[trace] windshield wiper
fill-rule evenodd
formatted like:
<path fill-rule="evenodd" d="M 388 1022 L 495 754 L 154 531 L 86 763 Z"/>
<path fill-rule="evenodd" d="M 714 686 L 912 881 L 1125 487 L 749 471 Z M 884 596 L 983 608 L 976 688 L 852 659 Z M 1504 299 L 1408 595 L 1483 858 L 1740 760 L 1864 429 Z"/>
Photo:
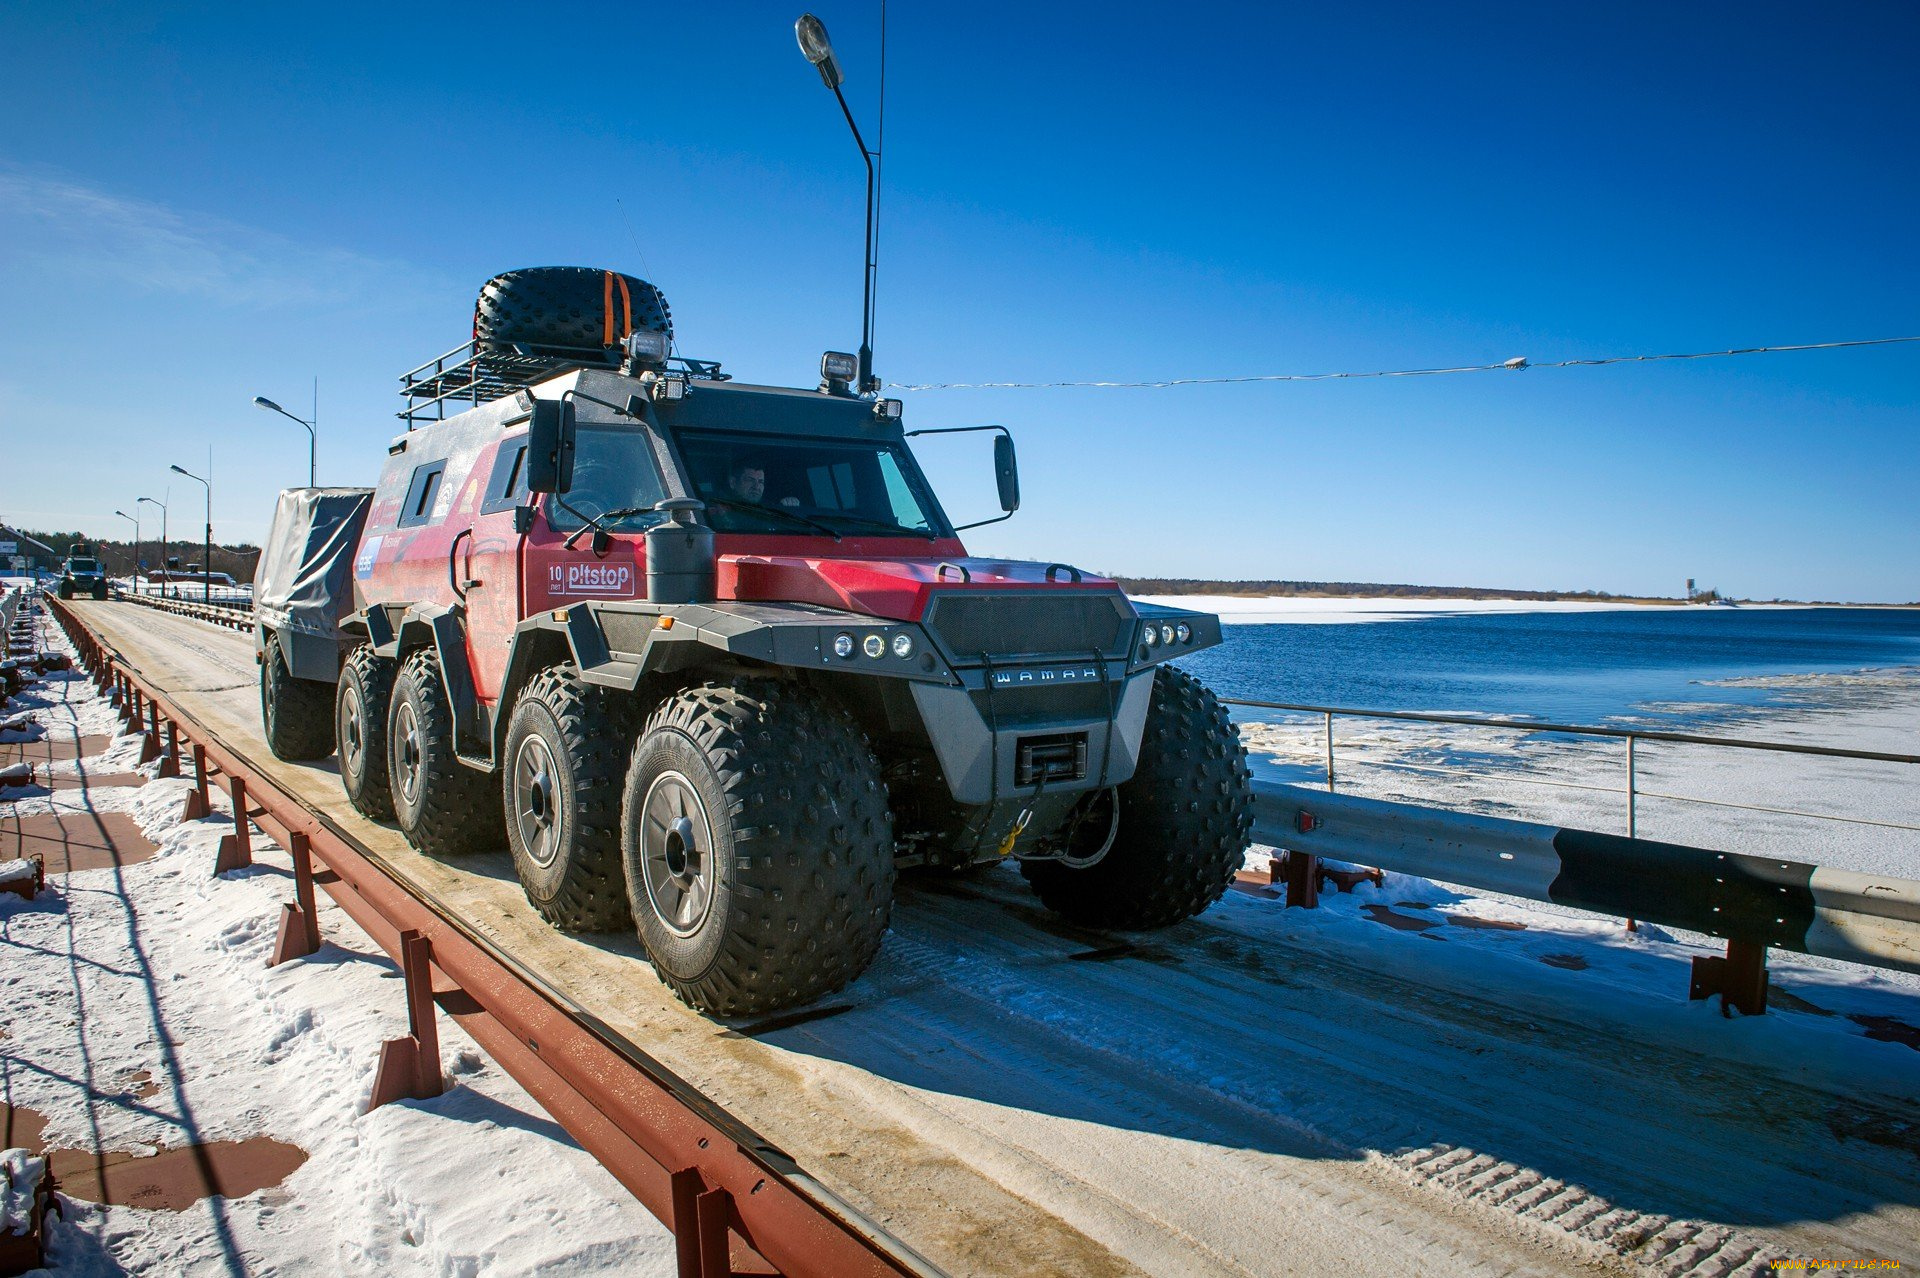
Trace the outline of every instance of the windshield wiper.
<path fill-rule="evenodd" d="M 582 526 L 571 534 L 564 543 L 565 548 L 571 550 L 580 537 L 591 531 L 596 535 L 596 543 L 600 537 L 610 536 L 610 531 L 605 525 L 636 516 L 656 512 L 653 505 L 620 508 L 595 516 L 590 516 L 561 501 L 562 507 L 585 521 Z"/>
<path fill-rule="evenodd" d="M 938 539 L 938 534 L 930 530 L 910 528 L 893 521 L 884 520 L 843 512 L 833 512 L 829 517 L 838 520 L 849 521 L 865 527 L 877 529 L 889 534 L 919 537 L 930 541 Z"/>
<path fill-rule="evenodd" d="M 826 524 L 781 508 L 734 500 L 705 497 L 703 501 L 708 505 L 772 515 L 829 535 L 837 542 L 842 539 L 841 533 Z"/>

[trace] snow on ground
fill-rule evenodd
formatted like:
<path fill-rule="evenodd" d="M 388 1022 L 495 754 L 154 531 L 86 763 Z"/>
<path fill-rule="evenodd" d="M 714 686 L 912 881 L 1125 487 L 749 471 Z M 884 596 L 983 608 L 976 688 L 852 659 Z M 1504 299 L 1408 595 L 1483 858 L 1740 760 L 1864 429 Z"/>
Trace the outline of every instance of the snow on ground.
<path fill-rule="evenodd" d="M 1920 765 L 1846 759 L 1690 744 L 1640 741 L 1636 745 L 1636 830 L 1642 837 L 1920 879 Z M 1353 793 L 1614 833 L 1627 832 L 1626 760 L 1624 740 L 1466 726 L 1336 717 L 1336 784 Z M 1720 722 L 1702 735 L 1911 754 L 1920 743 L 1920 669 L 1903 668 L 1738 681 L 1779 693 L 1777 704 L 1733 710 L 1715 706 Z M 1263 776 L 1316 787 L 1325 783 L 1325 723 L 1320 717 L 1250 710 L 1240 730 Z M 1620 717 L 1605 726 L 1667 728 L 1671 724 Z"/>
<path fill-rule="evenodd" d="M 440 1020 L 441 1048 L 452 1086 L 442 1097 L 366 1111 L 380 1042 L 406 1032 L 397 966 L 322 894 L 322 949 L 312 957 L 268 969 L 281 903 L 291 896 L 290 864 L 275 846 L 255 833 L 256 867 L 214 878 L 210 869 L 229 815 L 182 823 L 177 817 L 190 781 L 154 779 L 143 786 L 42 792 L 7 806 L 22 816 L 57 809 L 129 813 L 161 850 L 151 862 L 57 878 L 34 902 L 0 895 L 0 1091 L 7 1102 L 44 1116 L 47 1145 L 136 1152 L 263 1136 L 298 1146 L 309 1158 L 279 1184 L 236 1199 L 206 1198 L 179 1212 L 73 1203 L 51 1229 L 52 1272 L 64 1275 L 239 1273 L 481 1275 L 674 1272 L 672 1237 L 449 1019 Z M 14 701 L 54 729 L 113 732 L 118 722 L 87 680 L 55 675 Z M 96 774 L 135 769 L 140 738 L 128 735 L 83 766 Z"/>
<path fill-rule="evenodd" d="M 1320 624 L 1412 620 L 1446 616 L 1542 612 L 1551 613 L 1622 611 L 1661 606 L 1610 600 L 1443 599 L 1414 598 L 1198 595 L 1133 595 L 1136 601 L 1213 613 L 1225 624 L 1281 623 Z M 1738 609 L 1702 606 L 1692 611 L 1734 614 Z M 1797 605 L 1742 605 L 1742 607 L 1792 607 Z"/>
<path fill-rule="evenodd" d="M 1636 745 L 1636 830 L 1640 837 L 1920 880 L 1920 765 L 1643 741 Z M 1342 792 L 1610 833 L 1627 833 L 1625 741 L 1410 722 L 1336 718 L 1336 782 Z M 1732 681 L 1776 692 L 1775 704 L 1741 709 L 1704 735 L 1903 753 L 1916 752 L 1915 724 L 1920 722 L 1920 669 L 1903 668 Z M 1325 784 L 1325 724 L 1319 717 L 1255 714 L 1267 721 L 1241 723 L 1257 776 L 1318 788 Z M 1508 902 L 1511 906 L 1571 920 L 1587 917 L 1542 904 Z M 1920 992 L 1920 977 L 1892 972 L 1881 978 L 1891 986 Z M 1828 960 L 1801 956 L 1793 962 L 1832 971 L 1858 971 Z M 1609 726 L 1633 726 L 1636 720 L 1621 718 Z"/>

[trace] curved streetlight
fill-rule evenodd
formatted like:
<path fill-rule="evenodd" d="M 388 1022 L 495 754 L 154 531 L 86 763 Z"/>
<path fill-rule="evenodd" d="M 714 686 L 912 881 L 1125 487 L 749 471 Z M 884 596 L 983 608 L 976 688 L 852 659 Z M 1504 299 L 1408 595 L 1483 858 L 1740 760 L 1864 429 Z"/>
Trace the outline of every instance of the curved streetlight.
<path fill-rule="evenodd" d="M 255 396 L 252 401 L 254 405 L 263 409 L 275 412 L 296 422 L 307 429 L 310 436 L 309 487 L 315 486 L 315 459 L 317 444 L 316 430 L 317 414 L 313 421 L 301 418 L 285 409 L 273 401 L 262 396 Z"/>
<path fill-rule="evenodd" d="M 166 557 L 167 531 L 167 520 L 168 510 L 166 502 L 143 496 L 137 499 L 136 507 L 139 503 L 155 504 L 162 512 L 162 532 L 159 544 L 158 557 L 164 568 Z M 149 585 L 152 585 L 149 576 Z"/>
<path fill-rule="evenodd" d="M 137 515 L 129 515 L 122 511 L 116 510 L 113 514 L 134 524 L 133 560 L 131 574 L 136 595 L 140 594 L 139 585 L 139 568 L 140 526 Z"/>
<path fill-rule="evenodd" d="M 874 277 L 877 264 L 875 152 L 868 149 L 841 90 L 844 74 L 830 43 L 825 26 L 817 16 L 808 13 L 801 16 L 795 24 L 796 37 L 803 54 L 819 73 L 826 86 L 834 93 L 861 153 L 867 174 L 866 226 L 864 250 L 862 341 L 859 353 L 857 392 L 863 395 L 875 390 L 872 368 L 872 316 L 874 296 Z M 882 21 L 882 87 L 884 91 L 884 7 Z"/>
<path fill-rule="evenodd" d="M 206 489 L 206 505 L 205 548 L 203 562 L 203 602 L 210 604 L 211 580 L 211 488 L 210 481 L 192 473 L 177 465 L 171 465 L 171 470 L 204 485 Z"/>

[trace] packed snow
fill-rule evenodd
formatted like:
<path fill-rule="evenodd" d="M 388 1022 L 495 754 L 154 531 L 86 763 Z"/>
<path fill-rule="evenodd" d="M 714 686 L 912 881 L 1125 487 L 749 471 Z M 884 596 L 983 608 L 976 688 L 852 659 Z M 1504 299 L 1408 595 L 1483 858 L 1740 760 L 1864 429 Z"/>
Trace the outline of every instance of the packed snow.
<path fill-rule="evenodd" d="M 189 780 L 154 779 L 141 786 L 13 791 L 27 796 L 0 809 L 24 816 L 54 810 L 129 813 L 160 850 L 150 862 L 56 878 L 34 901 L 0 895 L 0 1080 L 6 1102 L 46 1118 L 45 1145 L 147 1154 L 178 1146 L 265 1136 L 303 1149 L 308 1159 L 280 1183 L 234 1199 L 204 1198 L 182 1212 L 68 1201 L 65 1218 L 50 1221 L 51 1271 L 60 1275 L 299 1273 L 458 1275 L 672 1274 L 672 1236 L 444 1015 L 439 1030 L 450 1090 L 434 1100 L 366 1109 L 381 1041 L 406 1033 L 398 969 L 325 895 L 320 896 L 323 948 L 313 956 L 268 969 L 281 903 L 292 896 L 289 860 L 256 830 L 254 868 L 212 876 L 217 841 L 232 828 L 224 797 L 207 820 L 178 820 Z M 90 683 L 79 673 L 51 675 L 14 701 L 58 733 L 114 734 L 119 723 Z M 104 755 L 52 766 L 55 773 L 156 771 L 138 766 L 139 736 L 119 736 Z"/>

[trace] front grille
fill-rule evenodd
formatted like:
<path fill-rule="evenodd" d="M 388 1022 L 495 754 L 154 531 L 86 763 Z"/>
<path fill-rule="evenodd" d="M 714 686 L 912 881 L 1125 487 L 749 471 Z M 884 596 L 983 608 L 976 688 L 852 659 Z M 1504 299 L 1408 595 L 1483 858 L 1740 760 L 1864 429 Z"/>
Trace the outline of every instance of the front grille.
<path fill-rule="evenodd" d="M 1110 656 L 1121 656 L 1131 636 L 1126 628 L 1132 613 L 1120 594 L 1060 590 L 1043 593 L 1010 594 L 959 592 L 935 595 L 924 622 L 956 661 L 978 661 L 982 654 L 1000 657 L 1072 657 L 1098 652 Z"/>

